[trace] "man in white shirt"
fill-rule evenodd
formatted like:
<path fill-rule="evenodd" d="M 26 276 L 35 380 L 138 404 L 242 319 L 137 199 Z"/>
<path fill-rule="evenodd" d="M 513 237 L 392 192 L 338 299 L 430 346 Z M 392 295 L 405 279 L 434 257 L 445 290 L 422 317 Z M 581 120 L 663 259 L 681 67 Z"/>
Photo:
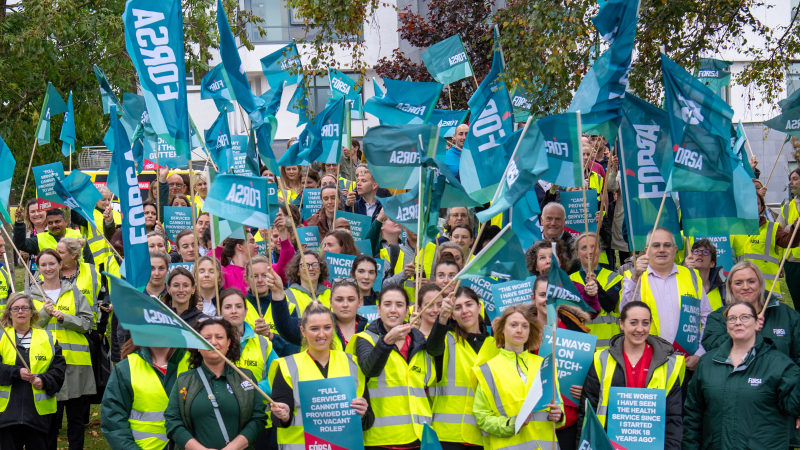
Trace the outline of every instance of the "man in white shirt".
<path fill-rule="evenodd" d="M 372 218 L 373 222 L 383 208 L 378 200 L 376 194 L 379 186 L 372 175 L 369 171 L 365 171 L 357 177 L 356 192 L 349 192 L 345 204 L 345 210 L 349 212 L 366 215 Z"/>

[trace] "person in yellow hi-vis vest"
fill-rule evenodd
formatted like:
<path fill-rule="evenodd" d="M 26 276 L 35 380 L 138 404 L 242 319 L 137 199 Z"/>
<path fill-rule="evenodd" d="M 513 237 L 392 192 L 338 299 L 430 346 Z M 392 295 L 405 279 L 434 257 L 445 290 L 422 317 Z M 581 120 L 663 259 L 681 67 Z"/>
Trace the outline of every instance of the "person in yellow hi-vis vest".
<path fill-rule="evenodd" d="M 357 356 L 358 364 L 367 380 L 367 386 L 375 419 L 372 428 L 364 432 L 364 446 L 382 448 L 401 446 L 419 447 L 424 423 L 430 425 L 432 421 L 432 412 L 425 389 L 434 385 L 436 373 L 426 349 L 426 341 L 421 332 L 405 321 L 409 303 L 408 296 L 402 287 L 391 285 L 383 288 L 378 303 L 378 313 L 380 318 L 371 323 L 366 330 L 355 335 L 346 348 L 347 353 Z"/>
<path fill-rule="evenodd" d="M 648 234 L 648 243 L 645 254 L 638 257 L 630 277 L 625 276 L 620 307 L 622 308 L 631 301 L 640 300 L 650 308 L 653 316 L 650 333 L 674 344 L 681 322 L 681 306 L 683 297 L 691 297 L 699 300 L 699 321 L 702 331 L 708 316 L 712 311 L 702 283 L 696 270 L 676 265 L 674 261 L 677 247 L 673 233 L 668 229 L 660 227 Z M 688 378 L 690 378 L 705 351 L 701 344 L 693 354 L 685 357 Z"/>
<path fill-rule="evenodd" d="M 4 329 L 4 334 L 0 334 L 0 378 L 9 384 L 0 384 L 0 446 L 5 449 L 42 449 L 47 448 L 48 435 L 53 415 L 57 411 L 56 394 L 64 383 L 66 364 L 61 349 L 52 332 L 32 327 L 38 320 L 38 314 L 30 296 L 21 293 L 11 294 L 6 308 L 2 313 L 0 324 Z"/>
<path fill-rule="evenodd" d="M 95 208 L 92 212 L 95 226 L 75 210 L 72 210 L 70 219 L 74 225 L 79 225 L 81 233 L 86 240 L 94 260 L 98 262 L 103 261 L 106 255 L 114 252 L 106 239 L 110 240 L 116 230 L 116 226 L 121 226 L 122 220 L 120 213 L 111 208 L 112 203 L 111 201 L 113 194 L 107 187 L 103 186 L 98 189 L 103 196 L 103 198 L 97 202 Z"/>
<path fill-rule="evenodd" d="M 774 292 L 780 295 L 781 291 L 779 281 L 780 275 L 778 270 L 784 253 L 787 249 L 794 249 L 800 246 L 800 232 L 796 235 L 793 243 L 790 233 L 781 228 L 778 223 L 768 221 L 764 215 L 766 209 L 764 199 L 758 195 L 759 209 L 759 235 L 731 235 L 731 242 L 734 252 L 738 258 L 754 262 L 761 270 L 767 283 L 765 288 L 768 292 L 775 285 Z M 793 223 L 797 225 L 797 218 Z"/>
<path fill-rule="evenodd" d="M 636 301 L 627 304 L 620 312 L 620 326 L 623 332 L 612 339 L 609 348 L 595 353 L 594 360 L 583 386 L 578 415 L 578 437 L 580 435 L 587 400 L 596 413 L 601 424 L 607 428 L 607 423 L 610 389 L 616 387 L 659 389 L 666 392 L 666 414 L 664 419 L 665 433 L 665 450 L 681 450 L 683 399 L 681 388 L 685 372 L 685 357 L 676 354 L 672 344 L 656 336 L 650 335 L 652 316 L 650 308 L 642 302 Z"/>
<path fill-rule="evenodd" d="M 534 411 L 526 417 L 518 417 L 527 392 L 531 389 L 545 359 L 532 353 L 541 343 L 542 328 L 528 305 L 515 305 L 506 309 L 496 324 L 495 341 L 500 353 L 485 363 L 472 369 L 478 382 L 475 388 L 473 411 L 477 424 L 484 433 L 484 448 L 488 450 L 513 449 L 550 449 L 555 438 L 553 422 L 560 426 L 564 424 L 566 417 L 560 406 L 552 403 L 542 410 Z M 517 419 L 524 421 L 518 433 L 514 433 Z M 543 396 L 552 396 L 552 392 L 545 392 Z"/>
<path fill-rule="evenodd" d="M 175 348 L 137 347 L 130 339 L 121 349 L 122 359 L 114 368 L 104 392 L 100 413 L 102 430 L 105 438 L 111 448 L 139 448 L 149 450 L 161 450 L 167 448 L 169 442 L 163 415 L 168 403 L 168 396 L 180 373 L 188 367 L 180 365 L 186 354 L 185 349 Z"/>
<path fill-rule="evenodd" d="M 30 237 L 26 237 L 26 226 L 23 220 L 23 208 L 18 208 L 15 213 L 15 220 L 13 238 L 14 244 L 20 252 L 25 252 L 31 255 L 35 255 L 45 249 L 55 249 L 58 242 L 62 237 L 69 237 L 82 238 L 81 233 L 77 230 L 69 228 L 63 210 L 56 208 L 47 211 L 46 216 L 48 227 L 47 233 L 38 233 Z M 93 262 L 93 258 L 88 247 L 84 246 L 82 258 L 85 262 Z"/>
<path fill-rule="evenodd" d="M 85 427 L 85 414 L 89 404 L 90 396 L 96 393 L 95 376 L 92 368 L 89 342 L 86 336 L 92 329 L 92 310 L 86 298 L 77 286 L 61 278 L 62 259 L 54 249 L 44 249 L 37 257 L 37 265 L 44 281 L 38 286 L 26 291 L 32 298 L 39 313 L 38 326 L 52 332 L 61 346 L 67 365 L 65 382 L 57 395 L 57 413 L 51 425 L 49 436 L 50 448 L 55 448 L 63 412 L 66 408 L 68 429 L 67 433 L 70 444 L 79 448 L 83 447 Z M 47 298 L 43 298 L 39 287 L 44 291 Z"/>
<path fill-rule="evenodd" d="M 711 308 L 715 311 L 726 304 L 726 293 L 725 286 L 726 278 L 723 272 L 722 266 L 717 266 L 717 250 L 716 245 L 707 238 L 703 238 L 693 242 L 688 256 L 684 261 L 684 266 L 697 270 L 703 283 Z"/>
<path fill-rule="evenodd" d="M 377 420 L 376 413 L 370 402 L 371 391 L 366 389 L 367 383 L 364 374 L 359 368 L 356 357 L 341 350 L 334 350 L 335 319 L 330 310 L 319 302 L 314 302 L 307 310 L 301 321 L 300 325 L 308 350 L 279 360 L 270 367 L 270 378 L 273 389 L 272 413 L 277 423 L 277 443 L 282 450 L 293 450 L 305 447 L 303 423 L 299 410 L 309 410 L 313 405 L 301 405 L 298 387 L 298 382 L 340 377 L 352 377 L 356 388 L 356 396 L 349 405 L 361 418 L 362 429 L 366 435 Z"/>
<path fill-rule="evenodd" d="M 800 218 L 800 168 L 792 171 L 789 175 L 789 189 L 794 198 L 784 204 L 781 208 L 777 221 L 784 231 L 792 233 L 792 225 Z M 784 268 L 786 275 L 785 281 L 792 298 L 800 298 L 800 248 L 795 248 L 790 251 L 785 263 Z M 799 302 L 795 309 L 800 309 L 800 302 Z"/>
<path fill-rule="evenodd" d="M 410 299 L 416 299 L 415 288 L 416 290 L 416 265 L 421 264 L 421 283 L 427 283 L 433 276 L 433 267 L 437 246 L 433 241 L 426 244 L 421 255 L 416 249 L 417 235 L 406 228 L 401 226 L 408 236 L 399 246 L 399 250 L 394 267 L 388 271 L 389 276 L 385 276 L 382 285 L 385 287 L 391 285 L 397 285 L 404 286 Z"/>

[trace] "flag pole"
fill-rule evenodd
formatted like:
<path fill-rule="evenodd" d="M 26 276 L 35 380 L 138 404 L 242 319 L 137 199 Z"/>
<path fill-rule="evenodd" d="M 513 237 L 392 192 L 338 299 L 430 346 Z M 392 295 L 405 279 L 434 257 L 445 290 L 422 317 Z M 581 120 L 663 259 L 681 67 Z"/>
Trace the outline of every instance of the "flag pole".
<path fill-rule="evenodd" d="M 423 169 L 420 165 L 419 172 L 418 207 L 418 212 L 416 248 L 415 256 L 417 263 L 415 266 L 415 297 L 417 297 L 419 292 L 421 279 L 422 265 L 424 264 L 424 260 L 422 257 L 421 241 L 422 231 L 422 220 L 424 207 L 423 202 L 424 187 L 423 184 Z M 421 155 L 424 151 L 422 139 L 422 136 L 418 134 L 418 139 L 420 147 L 419 151 Z M 417 299 L 414 299 L 415 305 Z"/>
<path fill-rule="evenodd" d="M 192 153 L 190 153 L 189 163 L 190 177 L 190 196 L 191 215 L 192 227 L 193 241 L 195 257 L 195 265 L 199 258 L 199 249 L 198 238 L 196 230 L 196 224 L 197 210 L 195 202 L 194 179 L 194 174 L 192 161 L 191 157 Z"/>
<path fill-rule="evenodd" d="M 662 197 L 662 199 L 655 221 L 653 229 L 648 237 L 646 237 L 646 249 L 649 245 L 649 242 L 652 236 L 657 229 L 659 221 L 668 193 L 665 191 Z M 634 301 L 638 292 L 641 299 L 641 293 L 639 292 L 641 281 L 641 275 L 637 281 L 636 286 L 634 290 Z M 631 272 L 634 273 L 635 271 L 635 265 Z M 635 247 L 634 249 L 634 255 L 635 253 Z"/>
<path fill-rule="evenodd" d="M 2 328 L 3 335 L 10 341 L 26 370 L 30 373 L 30 368 L 27 363 L 26 363 L 15 342 L 7 333 L 5 329 L 6 328 Z M 2 340 L 2 337 L 0 337 L 0 340 Z"/>
<path fill-rule="evenodd" d="M 160 194 L 160 179 L 159 181 L 160 168 L 159 157 L 160 149 L 156 146 L 156 166 L 155 170 L 156 174 L 156 185 L 158 189 L 156 197 L 157 205 L 157 222 L 160 222 L 161 216 L 160 218 L 161 213 Z M 169 173 L 167 176 L 167 184 L 168 182 Z"/>
<path fill-rule="evenodd" d="M 30 270 L 27 264 L 23 264 L 27 273 L 30 278 L 31 282 L 35 284 L 38 288 L 44 300 L 48 298 L 44 292 L 42 287 L 38 281 L 33 275 Z M 8 239 L 20 260 L 23 260 L 21 253 L 14 243 L 11 237 L 5 227 L 0 227 Z"/>
<path fill-rule="evenodd" d="M 451 86 L 449 83 L 447 87 L 448 93 L 450 108 L 451 112 L 453 109 L 451 93 Z"/>
<path fill-rule="evenodd" d="M 636 253 L 635 244 L 633 236 L 633 225 L 630 206 L 630 198 L 626 191 L 627 189 L 627 182 L 625 178 L 626 169 L 624 151 L 624 146 L 622 138 L 618 138 L 620 157 L 620 163 L 622 170 L 620 178 L 621 181 L 626 187 L 620 191 L 624 197 L 624 208 L 627 213 L 624 215 L 628 217 L 629 245 L 632 250 L 633 261 L 635 267 L 636 257 Z M 620 128 L 623 127 L 621 123 Z"/>
<path fill-rule="evenodd" d="M 209 250 L 209 254 L 216 259 L 214 253 L 216 247 L 215 238 L 214 219 L 210 212 L 209 214 L 209 226 L 211 229 L 210 238 L 211 236 L 211 245 Z M 217 309 L 217 315 L 221 314 L 220 300 L 219 289 L 219 285 L 221 273 L 217 273 L 216 267 L 217 269 L 216 263 L 214 268 L 215 276 L 215 291 L 216 297 L 215 297 Z M 211 187 L 211 178 L 206 168 L 206 172 L 207 184 L 209 190 Z M 196 251 L 196 261 L 199 254 L 199 248 Z M 221 268 L 221 264 L 219 267 Z"/>
<path fill-rule="evenodd" d="M 780 282 L 778 276 L 774 281 L 767 297 L 759 313 L 759 315 L 763 317 L 766 307 L 774 292 L 776 286 Z M 785 251 L 783 255 L 778 269 L 777 274 L 780 274 L 783 269 L 787 256 L 791 252 Z M 800 229 L 800 224 L 797 223 L 793 224 L 793 229 L 791 237 L 790 242 L 794 242 L 798 229 Z"/>
<path fill-rule="evenodd" d="M 297 230 L 291 210 L 288 201 L 288 192 L 282 182 L 282 179 L 276 175 L 276 179 L 280 190 L 284 193 L 284 202 L 289 217 L 288 218 L 292 228 L 293 234 L 294 234 L 301 257 L 300 256 L 299 260 L 308 280 L 311 284 L 310 273 L 307 266 Z M 313 301 L 317 301 L 316 290 L 316 285 L 311 291 Z M 338 197 L 338 185 L 337 187 L 337 199 Z"/>
<path fill-rule="evenodd" d="M 783 149 L 786 143 L 790 140 L 790 136 L 788 134 L 787 137 L 781 147 L 775 162 L 773 166 L 769 176 L 767 182 L 764 186 L 768 186 L 769 182 L 777 164 Z"/>
<path fill-rule="evenodd" d="M 333 221 L 330 227 L 329 226 L 329 231 L 333 231 L 335 229 L 335 225 L 336 217 L 339 206 L 339 201 L 341 193 L 339 189 L 339 180 L 341 165 L 341 157 L 340 162 L 337 166 L 337 171 L 336 175 L 335 188 L 336 193 L 335 200 L 335 207 L 333 215 Z M 284 196 L 285 200 L 289 197 Z M 327 220 L 327 215 L 324 219 Z M 299 246 L 299 239 L 298 244 Z M 301 212 L 302 215 L 302 209 Z"/>
<path fill-rule="evenodd" d="M 588 237 L 588 208 L 586 197 L 586 185 L 584 185 L 584 176 L 587 176 L 587 184 L 591 177 L 591 168 L 588 172 L 588 177 L 586 174 L 587 167 L 591 167 L 593 156 L 590 155 L 588 164 L 584 164 L 584 159 L 582 154 L 583 150 L 582 148 L 581 119 L 580 111 L 576 112 L 578 136 L 579 138 L 581 153 L 580 161 L 582 178 L 581 179 L 581 189 L 583 196 L 583 205 L 584 215 L 585 233 Z M 587 280 L 589 277 L 589 273 L 592 272 L 591 267 L 586 272 Z"/>
<path fill-rule="evenodd" d="M 248 258 L 248 263 L 252 275 L 253 267 L 251 252 L 249 248 L 249 241 L 247 238 L 247 232 L 244 225 L 242 227 L 244 233 L 245 239 L 245 247 Z M 261 311 L 260 302 L 260 298 L 257 289 L 254 283 L 252 286 L 251 286 L 255 294 L 259 318 L 263 318 L 263 315 Z"/>
<path fill-rule="evenodd" d="M 6 268 L 7 267 L 8 268 L 12 267 L 9 264 L 8 260 L 7 255 L 6 253 L 3 253 L 3 256 Z M 8 283 L 10 284 L 9 288 L 10 287 L 12 293 L 16 293 L 14 283 Z M 25 262 L 26 261 L 23 261 L 23 265 Z M 10 272 L 9 275 L 11 275 Z"/>
<path fill-rule="evenodd" d="M 69 170 L 71 173 L 72 169 L 72 145 L 69 146 L 70 151 L 69 158 Z"/>
<path fill-rule="evenodd" d="M 32 161 L 34 157 L 38 142 L 38 137 L 34 137 L 34 143 L 31 155 L 29 162 L 23 187 L 23 189 L 21 192 L 19 204 L 22 205 L 30 173 L 32 165 Z"/>
<path fill-rule="evenodd" d="M 602 193 L 600 209 L 601 215 L 601 219 L 604 215 L 607 207 L 608 184 L 608 180 L 610 171 L 607 170 L 604 182 Z M 598 250 L 599 244 L 599 233 L 597 233 L 595 241 L 594 249 L 590 263 L 590 269 L 594 270 L 595 262 L 595 254 L 597 254 L 597 260 L 599 263 L 599 254 Z M 617 155 L 617 145 L 615 145 L 613 157 Z M 617 143 L 619 140 L 619 136 L 617 136 Z"/>
<path fill-rule="evenodd" d="M 552 403 L 556 405 L 557 387 L 557 379 L 556 344 L 556 333 L 558 317 L 557 314 L 557 308 L 553 308 L 555 316 L 552 318 L 548 317 L 548 322 L 552 322 L 552 345 L 553 379 L 552 387 L 553 393 L 553 398 Z M 556 450 L 557 446 L 556 427 L 556 422 L 551 422 L 553 431 L 552 450 Z M 554 258 L 557 260 L 557 247 L 556 242 L 551 242 L 551 259 Z M 561 414 L 564 414 L 563 410 Z"/>

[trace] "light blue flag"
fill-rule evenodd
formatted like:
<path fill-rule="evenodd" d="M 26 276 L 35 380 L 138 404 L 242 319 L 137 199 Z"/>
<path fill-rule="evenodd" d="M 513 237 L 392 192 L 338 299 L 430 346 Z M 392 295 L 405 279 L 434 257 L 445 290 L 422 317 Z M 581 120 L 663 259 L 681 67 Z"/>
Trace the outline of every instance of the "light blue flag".
<path fill-rule="evenodd" d="M 260 60 L 263 72 L 269 83 L 270 89 L 273 89 L 284 84 L 291 86 L 297 84 L 301 79 L 302 64 L 300 58 L 297 48 L 296 43 L 293 42 L 268 55 Z"/>
<path fill-rule="evenodd" d="M 459 164 L 459 173 L 469 194 L 478 201 L 487 202 L 491 200 L 497 189 L 512 152 L 504 150 L 504 144 L 513 134 L 514 118 L 510 95 L 502 79 L 504 64 L 499 44 L 496 43 L 491 69 L 468 102 L 471 120 L 469 131 Z M 510 146 L 512 151 L 515 144 Z"/>
<path fill-rule="evenodd" d="M 8 211 L 9 201 L 8 203 L 11 188 L 11 184 L 16 164 L 13 154 L 2 138 L 0 136 L 0 213 L 3 219 L 8 223 L 13 223 Z"/>
<path fill-rule="evenodd" d="M 541 161 L 546 161 L 547 170 L 541 174 L 541 179 L 548 182 L 564 187 L 583 187 L 582 163 L 581 114 L 573 113 L 563 113 L 542 118 L 536 123 L 544 138 L 543 148 L 546 158 L 537 160 L 537 164 L 545 164 Z"/>
<path fill-rule="evenodd" d="M 67 106 L 58 92 L 52 83 L 48 82 L 47 89 L 40 114 L 36 134 L 38 145 L 46 144 L 50 142 L 50 122 L 52 117 L 67 111 Z"/>
<path fill-rule="evenodd" d="M 150 123 L 160 139 L 159 151 L 176 158 L 186 158 L 191 152 L 190 144 L 184 51 L 183 12 L 180 2 L 157 0 L 127 0 L 124 16 L 126 47 L 139 76 L 139 80 L 149 115 Z"/>
<path fill-rule="evenodd" d="M 204 202 L 203 209 L 213 215 L 252 227 L 263 228 L 270 228 L 270 220 L 269 215 L 270 211 L 267 193 L 267 179 L 262 177 L 253 177 L 237 175 L 228 175 L 222 174 L 215 177 Z"/>
<path fill-rule="evenodd" d="M 90 176 L 85 174 L 79 170 L 72 170 L 70 174 L 63 180 L 59 182 L 58 178 L 53 178 L 55 193 L 63 200 L 63 204 L 77 212 L 88 221 L 96 230 L 98 227 L 94 220 L 94 210 L 97 202 L 104 197 L 94 185 Z"/>
<path fill-rule="evenodd" d="M 315 147 L 321 147 L 311 131 L 311 124 L 307 124 L 305 129 L 301 133 L 297 140 L 290 146 L 277 162 L 277 166 L 282 167 L 297 165 L 307 166 L 311 164 L 309 158 L 315 151 Z"/>
<path fill-rule="evenodd" d="M 384 96 L 384 92 L 376 80 L 375 77 L 372 77 L 374 90 L 374 96 L 376 97 L 380 97 Z"/>
<path fill-rule="evenodd" d="M 235 94 L 231 88 L 231 83 L 223 64 L 218 64 L 203 77 L 200 84 L 201 88 L 201 100 L 213 99 L 218 111 L 222 111 L 226 106 L 231 111 L 233 106 L 231 102 L 236 100 Z"/>
<path fill-rule="evenodd" d="M 94 67 L 94 73 L 96 77 L 101 95 L 101 102 L 102 100 L 104 114 L 109 114 L 111 105 L 116 105 L 118 114 L 122 114 L 124 110 L 123 106 L 122 106 L 111 88 L 103 70 L 95 64 Z"/>
<path fill-rule="evenodd" d="M 220 37 L 220 56 L 226 72 L 231 83 L 230 86 L 239 104 L 248 114 L 255 110 L 261 104 L 251 91 L 249 82 L 246 75 L 245 68 L 239 55 L 235 39 L 231 31 L 222 1 L 223 0 L 217 0 L 217 9 L 216 14 L 218 29 Z"/>
<path fill-rule="evenodd" d="M 443 85 L 435 82 L 423 82 L 401 81 L 384 78 L 383 80 L 386 91 L 380 96 L 374 96 L 365 102 L 364 111 L 374 115 L 380 120 L 382 124 L 391 125 L 419 124 L 428 123 L 435 106 L 439 99 Z M 376 82 L 376 94 L 380 90 Z"/>
<path fill-rule="evenodd" d="M 309 123 L 313 118 L 313 113 L 310 109 L 307 80 L 304 74 L 298 82 L 294 93 L 287 106 L 287 111 L 297 114 L 299 117 L 298 126 Z"/>
<path fill-rule="evenodd" d="M 459 33 L 430 46 L 425 50 L 420 55 L 428 71 L 437 82 L 447 85 L 473 75 L 473 70 Z"/>
<path fill-rule="evenodd" d="M 518 280 L 525 280 L 529 275 L 526 268 L 524 251 L 519 239 L 511 228 L 512 224 L 507 224 L 500 233 L 487 244 L 475 257 L 471 259 L 457 275 L 457 279 L 466 279 L 474 277 L 494 277 L 503 281 Z"/>
<path fill-rule="evenodd" d="M 338 164 L 341 158 L 342 145 L 342 139 L 344 132 L 344 119 L 346 97 L 340 97 L 331 101 L 321 113 L 316 116 L 313 123 L 306 126 L 312 128 L 320 142 L 321 153 L 313 159 L 319 161 L 325 164 Z"/>
<path fill-rule="evenodd" d="M 112 156 L 118 152 L 126 152 L 130 147 L 125 131 L 116 113 L 116 106 L 111 104 L 109 112 L 114 112 L 110 117 L 110 124 L 109 129 L 104 139 L 104 143 L 109 151 L 112 155 L 106 182 L 106 186 L 112 193 L 118 197 L 127 193 L 127 186 L 121 185 L 118 177 L 119 171 L 116 165 L 118 160 Z M 138 166 L 143 168 L 143 165 Z"/>
<path fill-rule="evenodd" d="M 274 174 L 279 174 L 279 167 L 277 163 L 277 159 L 272 148 L 272 145 L 277 128 L 277 121 L 275 116 L 269 116 L 267 121 L 266 121 L 259 126 L 253 128 L 256 135 L 257 150 L 261 160 L 270 171 Z"/>
<path fill-rule="evenodd" d="M 439 139 L 436 126 L 428 124 L 396 126 L 383 125 L 368 129 L 364 139 L 363 150 L 370 172 L 379 185 L 391 189 L 409 189 L 419 185 L 420 167 L 424 165 L 431 165 L 430 156 L 437 147 Z"/>
<path fill-rule="evenodd" d="M 527 193 L 514 205 L 511 211 L 511 217 L 512 227 L 520 240 L 523 249 L 527 249 L 536 242 L 542 240 L 542 230 L 540 226 L 539 214 L 541 213 L 539 202 L 535 190 L 533 189 Z"/>
<path fill-rule="evenodd" d="M 258 128 L 263 124 L 273 119 L 280 106 L 283 90 L 283 85 L 281 85 L 264 93 L 260 98 L 264 102 L 258 108 L 249 114 L 249 117 L 252 122 L 252 128 Z"/>
<path fill-rule="evenodd" d="M 361 87 L 357 85 L 356 81 L 351 78 L 347 75 L 333 68 L 328 67 L 331 90 L 333 99 L 343 96 L 350 105 L 351 115 L 351 119 L 362 119 Z"/>
<path fill-rule="evenodd" d="M 75 121 L 74 117 L 73 98 L 72 91 L 70 91 L 67 104 L 67 111 L 65 114 L 59 138 L 62 142 L 61 152 L 66 158 L 75 151 L 76 140 Z"/>
<path fill-rule="evenodd" d="M 121 117 L 122 124 L 131 143 L 135 142 L 134 135 L 138 126 L 146 122 L 149 124 L 149 114 L 147 113 L 146 104 L 143 96 L 131 93 L 123 93 L 123 102 L 124 112 Z M 139 170 L 142 170 L 140 165 Z"/>
<path fill-rule="evenodd" d="M 228 172 L 231 168 L 233 164 L 233 160 L 231 142 L 231 135 L 227 115 L 227 110 L 222 110 L 212 125 L 210 129 L 205 131 L 205 140 L 206 148 L 220 172 Z"/>
<path fill-rule="evenodd" d="M 581 82 L 567 112 L 581 112 L 584 130 L 591 134 L 601 134 L 612 143 L 616 136 L 620 118 L 622 103 L 628 83 L 628 73 L 630 69 L 636 33 L 638 8 L 639 0 L 610 0 L 606 2 L 600 2 L 601 9 L 592 20 L 600 35 L 610 46 L 597 60 Z"/>
<path fill-rule="evenodd" d="M 739 160 L 739 162 L 743 167 L 751 178 L 756 178 L 745 149 L 745 145 L 748 139 L 741 121 L 740 120 L 736 129 L 736 138 L 733 149 L 733 153 Z"/>
<path fill-rule="evenodd" d="M 454 134 L 457 127 L 465 122 L 469 110 L 444 110 L 434 109 L 428 122 L 433 125 L 437 125 L 440 129 L 440 137 L 452 137 Z"/>

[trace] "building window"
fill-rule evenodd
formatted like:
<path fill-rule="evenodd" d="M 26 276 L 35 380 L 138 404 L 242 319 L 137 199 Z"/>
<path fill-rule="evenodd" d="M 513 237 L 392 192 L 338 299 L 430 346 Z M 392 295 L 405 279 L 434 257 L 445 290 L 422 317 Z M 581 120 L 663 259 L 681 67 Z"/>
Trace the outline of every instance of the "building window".
<path fill-rule="evenodd" d="M 302 19 L 297 17 L 296 10 L 287 7 L 285 0 L 245 0 L 244 7 L 260 20 L 259 24 L 266 33 L 263 37 L 259 35 L 258 28 L 252 24 L 247 25 L 248 38 L 253 44 L 264 43 L 288 43 L 293 40 L 312 39 L 317 33 L 312 26 L 306 35 L 305 25 Z M 359 39 L 364 38 L 360 35 Z"/>
<path fill-rule="evenodd" d="M 797 90 L 800 89 L 800 63 L 795 62 L 790 64 L 787 75 L 787 83 L 786 96 L 788 97 Z"/>
<path fill-rule="evenodd" d="M 186 71 L 185 75 L 186 79 L 186 84 L 187 86 L 191 86 L 196 85 L 197 78 L 195 76 L 195 69 L 191 69 Z"/>
<path fill-rule="evenodd" d="M 308 84 L 309 91 L 310 103 L 315 114 L 318 114 L 325 109 L 328 100 L 331 96 L 330 80 L 327 74 L 323 76 L 319 75 L 308 78 L 309 86 Z M 346 73 L 349 77 L 355 81 L 359 81 L 359 74 L 351 73 Z M 363 88 L 362 90 L 362 103 L 363 101 Z"/>

